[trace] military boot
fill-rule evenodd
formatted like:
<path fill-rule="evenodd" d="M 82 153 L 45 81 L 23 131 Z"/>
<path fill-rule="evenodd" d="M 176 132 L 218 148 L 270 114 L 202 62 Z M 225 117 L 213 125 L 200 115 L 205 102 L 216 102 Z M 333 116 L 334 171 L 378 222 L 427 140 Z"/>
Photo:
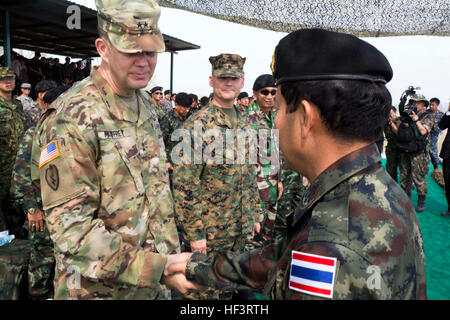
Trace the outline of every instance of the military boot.
<path fill-rule="evenodd" d="M 422 212 L 424 211 L 425 203 L 425 197 L 427 196 L 423 195 L 419 195 L 418 198 L 418 204 L 416 208 L 416 212 Z"/>

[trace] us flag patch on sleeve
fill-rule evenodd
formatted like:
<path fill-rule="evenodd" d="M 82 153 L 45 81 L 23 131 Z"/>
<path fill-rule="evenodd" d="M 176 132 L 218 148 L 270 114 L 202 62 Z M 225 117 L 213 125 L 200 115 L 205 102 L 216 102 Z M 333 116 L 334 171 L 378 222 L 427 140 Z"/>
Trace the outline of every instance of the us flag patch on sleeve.
<path fill-rule="evenodd" d="M 47 163 L 59 157 L 60 156 L 60 152 L 59 152 L 57 140 L 53 140 L 44 147 L 41 151 L 39 162 L 39 168 L 40 168 Z"/>
<path fill-rule="evenodd" d="M 292 256 L 289 283 L 289 288 L 296 291 L 311 295 L 332 299 L 333 295 L 334 284 L 336 271 L 337 259 L 332 257 L 328 257 L 304 253 L 292 250 Z"/>

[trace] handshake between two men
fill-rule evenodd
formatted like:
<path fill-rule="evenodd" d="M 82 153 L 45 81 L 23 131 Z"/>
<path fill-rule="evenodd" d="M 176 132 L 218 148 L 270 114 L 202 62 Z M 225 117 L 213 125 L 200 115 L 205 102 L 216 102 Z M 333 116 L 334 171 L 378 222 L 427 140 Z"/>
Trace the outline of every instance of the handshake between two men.
<path fill-rule="evenodd" d="M 193 253 L 187 252 L 186 253 L 174 254 L 167 256 L 167 260 L 161 280 L 161 283 L 166 285 L 169 288 L 177 291 L 184 295 L 190 290 L 201 290 L 205 289 L 205 287 L 190 281 L 186 277 L 186 266 L 189 260 Z"/>

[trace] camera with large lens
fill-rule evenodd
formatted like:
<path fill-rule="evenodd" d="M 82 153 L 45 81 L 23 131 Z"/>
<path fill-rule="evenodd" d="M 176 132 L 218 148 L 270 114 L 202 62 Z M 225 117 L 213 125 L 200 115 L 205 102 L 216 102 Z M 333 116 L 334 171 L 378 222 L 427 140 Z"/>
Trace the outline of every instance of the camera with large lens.
<path fill-rule="evenodd" d="M 417 114 L 417 107 L 414 105 L 409 105 L 407 109 L 404 109 L 403 113 L 409 116 L 409 114 L 410 116 L 413 112 Z"/>
<path fill-rule="evenodd" d="M 420 90 L 421 88 L 419 87 L 409 86 L 401 95 L 399 107 L 400 115 L 408 115 L 412 113 L 413 111 L 417 114 L 417 110 L 416 109 L 412 109 L 413 105 L 409 105 L 408 108 L 411 111 L 407 112 L 404 109 L 405 105 L 407 101 L 407 98 L 416 94 L 416 90 Z"/>
<path fill-rule="evenodd" d="M 415 90 L 420 88 L 416 88 L 412 86 L 409 86 L 407 90 L 406 89 L 404 93 L 406 97 L 407 96 L 410 96 L 416 94 L 416 91 Z"/>

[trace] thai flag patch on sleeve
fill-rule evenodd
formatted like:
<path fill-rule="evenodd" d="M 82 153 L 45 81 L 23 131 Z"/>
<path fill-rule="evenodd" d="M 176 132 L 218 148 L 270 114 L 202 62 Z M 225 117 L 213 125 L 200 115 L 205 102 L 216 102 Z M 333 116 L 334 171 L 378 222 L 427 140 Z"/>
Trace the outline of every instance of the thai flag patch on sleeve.
<path fill-rule="evenodd" d="M 57 140 L 53 140 L 44 147 L 41 151 L 39 163 L 39 168 L 40 168 L 47 163 L 56 158 L 60 156 L 60 153 L 58 147 Z"/>
<path fill-rule="evenodd" d="M 311 295 L 332 299 L 336 271 L 337 259 L 335 258 L 304 253 L 292 250 L 292 256 L 289 283 L 289 288 L 293 290 Z"/>

